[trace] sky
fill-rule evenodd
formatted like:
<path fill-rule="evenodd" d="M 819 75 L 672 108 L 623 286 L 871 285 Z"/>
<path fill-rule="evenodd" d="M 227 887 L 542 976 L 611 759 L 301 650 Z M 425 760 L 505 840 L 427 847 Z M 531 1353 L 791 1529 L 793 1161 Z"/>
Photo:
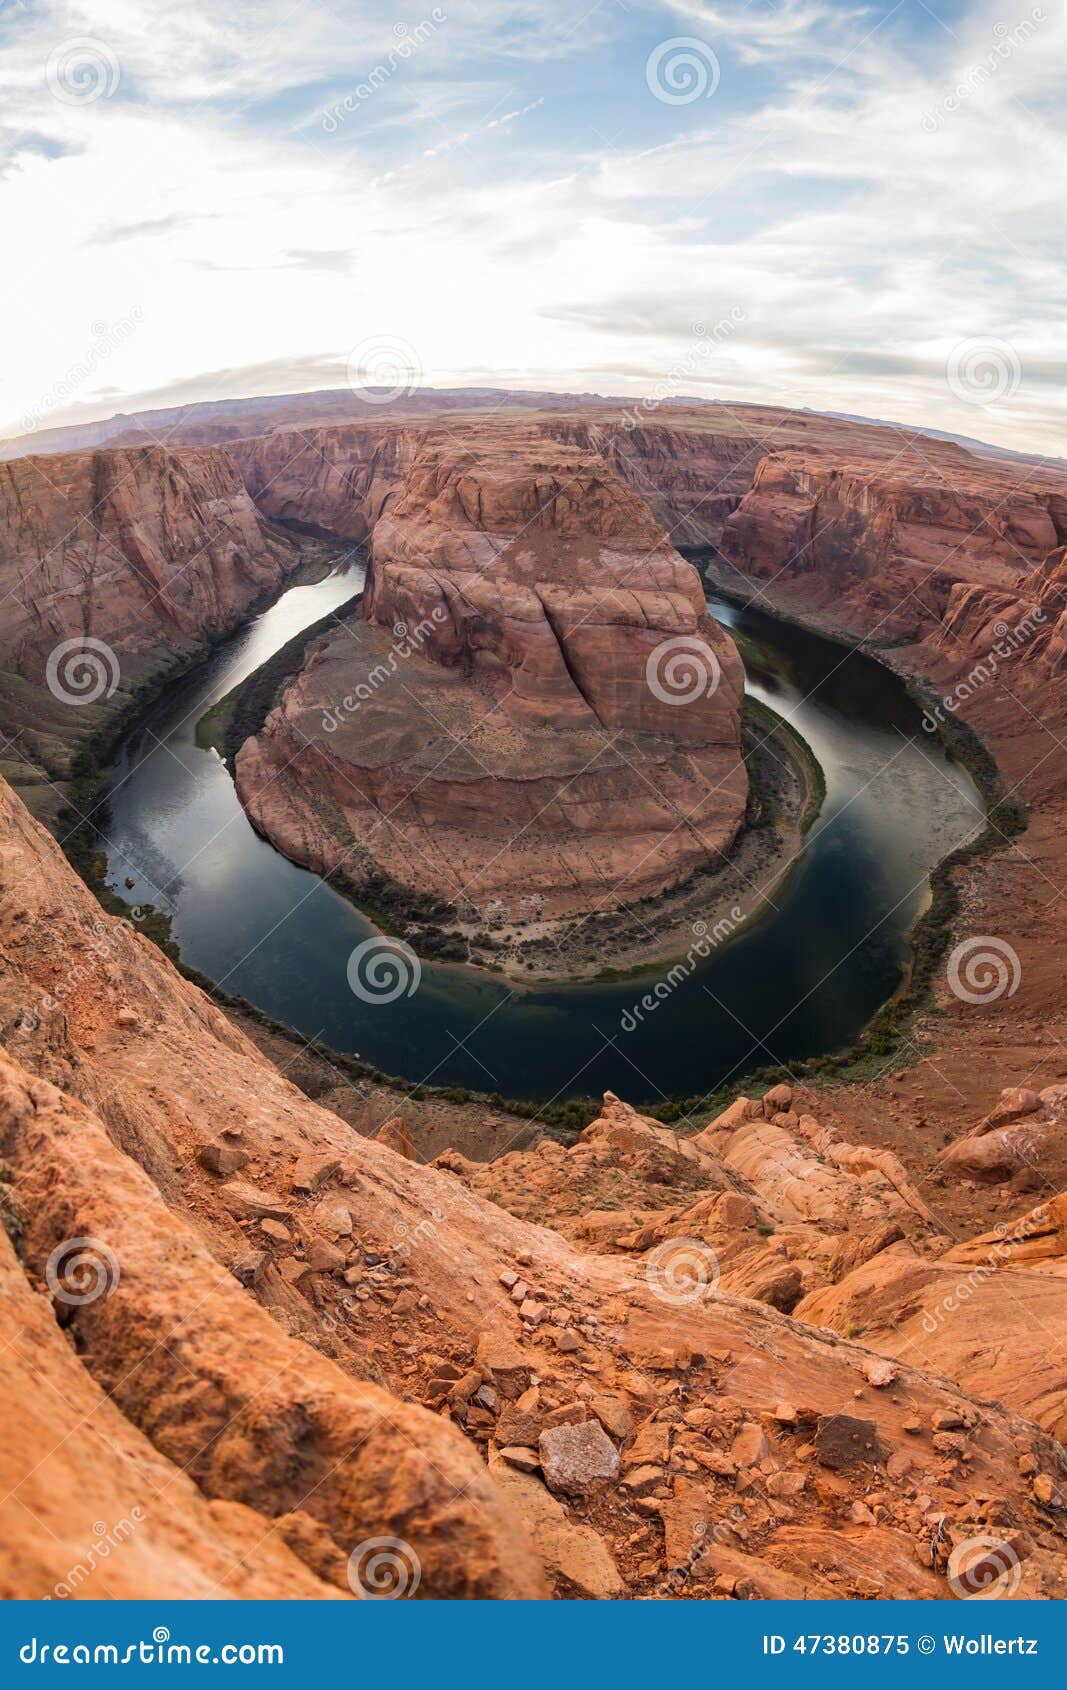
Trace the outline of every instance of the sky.
<path fill-rule="evenodd" d="M 1067 0 L 896 0 L 683 0 L 664 6 L 625 0 L 413 0 L 407 5 L 287 0 L 0 0 L 0 226 L 4 245 L 0 436 L 201 399 L 365 385 L 500 386 L 655 398 L 690 397 L 809 406 L 954 431 L 1020 450 L 1067 456 L 1067 331 L 1063 292 L 1067 164 Z"/>

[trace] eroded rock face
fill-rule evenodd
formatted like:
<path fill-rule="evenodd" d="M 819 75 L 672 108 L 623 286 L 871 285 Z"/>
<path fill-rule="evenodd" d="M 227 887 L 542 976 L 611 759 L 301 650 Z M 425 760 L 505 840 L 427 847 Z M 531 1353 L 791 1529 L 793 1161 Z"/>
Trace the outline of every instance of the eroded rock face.
<path fill-rule="evenodd" d="M 342 860 L 353 884 L 376 873 L 449 901 L 532 900 L 549 916 L 582 911 L 594 895 L 607 907 L 675 883 L 729 849 L 743 817 L 748 785 L 739 751 L 742 670 L 733 644 L 707 615 L 697 572 L 674 551 L 643 501 L 620 482 L 593 451 L 512 435 L 505 453 L 474 433 L 471 443 L 428 437 L 375 527 L 363 626 L 353 625 L 320 643 L 265 725 L 237 756 L 238 791 L 256 824 L 288 854 L 320 870 Z"/>
<path fill-rule="evenodd" d="M 0 581 L 5 599 L 0 665 L 36 681 L 43 679 L 46 661 L 58 642 L 86 634 L 105 641 L 140 674 L 165 645 L 190 648 L 229 627 L 252 601 L 280 584 L 293 555 L 283 538 L 268 533 L 228 453 L 143 447 L 27 459 L 0 465 Z"/>
<path fill-rule="evenodd" d="M 419 1595 L 558 1595 L 953 1594 L 930 1548 L 996 1530 L 1018 1539 L 1033 1594 L 1064 1544 L 1057 1447 L 1028 1421 L 992 1403 L 972 1410 L 961 1391 L 901 1354 L 889 1389 L 872 1384 L 871 1353 L 728 1289 L 649 1272 L 647 1247 L 599 1251 L 551 1229 L 552 1196 L 534 1225 L 476 1192 L 447 1168 L 426 1167 L 366 1138 L 302 1095 L 148 942 L 104 917 L 46 834 L 0 784 L 0 1019 L 11 1054 L 0 1059 L 1 1197 L 19 1252 L 0 1266 L 34 1316 L 35 1363 L 10 1393 L 5 1475 L 14 1484 L 69 1403 L 101 1406 L 107 1455 L 65 1473 L 66 1438 L 33 1495 L 63 1549 L 12 1515 L 10 1538 L 26 1552 L 4 1564 L 11 1594 L 39 1595 L 91 1523 L 159 1479 L 168 1506 L 114 1560 L 123 1595 L 156 1590 L 148 1552 L 163 1554 L 169 1580 L 192 1595 L 216 1583 L 238 1595 L 347 1593 L 352 1551 L 374 1536 L 401 1537 L 420 1562 Z M 604 1203 L 615 1169 L 628 1203 L 650 1185 L 665 1193 L 683 1232 L 695 1233 L 697 1202 L 748 1251 L 784 1247 L 826 1286 L 848 1232 L 849 1193 L 829 1223 L 790 1223 L 709 1148 L 671 1145 L 675 1135 L 611 1098 L 569 1176 Z M 569 1426 L 580 1430 L 547 1442 L 595 1449 L 597 1489 L 553 1508 L 543 1481 L 541 1434 Z M 67 1270 L 47 1269 L 55 1249 L 74 1237 L 97 1239 L 105 1290 L 86 1304 L 63 1303 Z M 836 1468 L 820 1458 L 819 1431 L 844 1414 L 864 1424 L 862 1461 Z M 771 1113 L 801 1120 L 812 1100 L 794 1090 L 734 1109 L 741 1128 Z M 233 1177 L 204 1166 L 199 1151 L 222 1142 L 242 1147 L 240 1214 L 231 1209 Z M 103 928 L 112 942 L 58 1003 L 53 992 Z M 893 1183 L 866 1171 L 855 1185 L 899 1214 Z M 233 1573 L 239 1551 L 268 1532 L 271 1551 Z M 76 1342 L 63 1340 L 34 1288 L 41 1285 Z M 807 1128 L 816 1158 L 830 1158 L 837 1138 Z M 904 1219 L 917 1248 L 927 1248 L 922 1216 Z M 727 1150 L 738 1123 L 715 1124 Z"/>
<path fill-rule="evenodd" d="M 206 642 L 234 627 L 253 603 L 278 591 L 298 555 L 285 536 L 268 530 L 226 452 L 141 447 L 21 459 L 0 466 L 0 715 L 7 746 L 0 766 L 25 789 L 36 813 L 54 820 L 71 756 L 85 739 L 100 731 L 154 679 L 201 654 Z"/>

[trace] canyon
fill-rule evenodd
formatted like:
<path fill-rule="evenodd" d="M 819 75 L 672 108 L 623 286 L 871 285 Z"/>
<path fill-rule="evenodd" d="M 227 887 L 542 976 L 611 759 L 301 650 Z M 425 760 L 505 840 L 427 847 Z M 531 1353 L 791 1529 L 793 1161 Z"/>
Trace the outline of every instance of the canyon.
<path fill-rule="evenodd" d="M 0 1267 L 9 1407 L 0 1587 L 9 1595 L 206 1595 L 344 1598 L 365 1593 L 361 1551 L 383 1536 L 404 1547 L 398 1591 L 426 1597 L 963 1598 L 993 1583 L 1006 1597 L 1064 1597 L 1067 1377 L 1062 1343 L 1067 1017 L 1062 981 L 1067 805 L 1062 749 L 1066 481 L 1060 467 L 1001 461 L 897 430 L 757 407 L 679 407 L 636 418 L 583 400 L 533 414 L 418 416 L 279 428 L 213 445 L 115 446 L 0 465 L 4 774 L 0 790 Z M 476 1158 L 466 1115 L 441 1149 L 445 1105 L 344 1081 L 292 1083 L 282 1035 L 217 1004 L 128 922 L 103 910 L 52 839 L 72 759 L 136 697 L 290 579 L 312 530 L 370 546 L 363 612 L 314 642 L 235 762 L 240 791 L 264 832 L 316 867 L 358 838 L 390 877 L 452 897 L 445 859 L 492 897 L 522 881 L 564 910 L 609 875 L 645 891 L 677 881 L 732 840 L 744 813 L 739 661 L 677 545 L 703 548 L 709 571 L 769 608 L 869 642 L 922 692 L 934 725 L 966 720 L 996 760 L 995 850 L 952 866 L 946 954 L 917 1017 L 878 1068 L 840 1082 L 790 1072 L 670 1128 L 608 1093 L 594 1121 L 565 1143 L 508 1120 L 491 1159 Z M 46 679 L 55 646 L 90 636 L 118 655 L 122 684 L 84 705 L 58 699 Z M 643 684 L 650 652 L 679 637 L 715 656 L 718 684 L 680 709 Z M 485 844 L 507 803 L 510 824 L 580 774 L 577 803 L 498 878 Z M 424 697 L 400 702 L 391 684 L 332 730 L 321 722 L 390 651 L 398 622 L 427 634 L 401 673 Z M 416 802 L 433 707 L 480 753 Z M 97 1520 L 131 1523 L 105 1560 L 90 1555 Z M 997 826 L 1007 800 L 1025 808 L 1026 831 Z M 605 762 L 589 770 L 559 750 L 575 743 Z M 666 820 L 683 801 L 699 819 L 672 832 Z M 372 834 L 386 804 L 402 821 Z"/>

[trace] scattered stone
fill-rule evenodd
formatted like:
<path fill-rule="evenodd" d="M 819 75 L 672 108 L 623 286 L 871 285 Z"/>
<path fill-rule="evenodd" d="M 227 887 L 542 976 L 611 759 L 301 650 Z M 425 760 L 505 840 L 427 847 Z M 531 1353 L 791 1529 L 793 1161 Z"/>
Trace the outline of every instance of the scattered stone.
<path fill-rule="evenodd" d="M 815 1454 L 820 1464 L 832 1470 L 843 1470 L 857 1465 L 879 1463 L 885 1460 L 887 1452 L 878 1437 L 875 1421 L 840 1414 L 820 1418 L 815 1437 Z"/>
<path fill-rule="evenodd" d="M 236 1259 L 231 1266 L 231 1271 L 241 1284 L 249 1288 L 258 1286 L 271 1260 L 270 1251 L 259 1249 L 249 1252 Z"/>
<path fill-rule="evenodd" d="M 510 1466 L 521 1472 L 532 1474 L 538 1472 L 540 1467 L 540 1459 L 537 1450 L 527 1447 L 513 1445 L 504 1447 L 498 1450 L 499 1457 Z"/>
<path fill-rule="evenodd" d="M 621 1398 L 611 1395 L 593 1396 L 589 1404 L 590 1410 L 609 1434 L 620 1443 L 626 1443 L 633 1433 L 633 1418 L 627 1405 Z"/>
<path fill-rule="evenodd" d="M 344 1251 L 328 1241 L 316 1237 L 311 1240 L 308 1246 L 308 1265 L 315 1272 L 331 1273 L 342 1272 L 345 1268 L 346 1257 Z"/>
<path fill-rule="evenodd" d="M 862 1371 L 866 1379 L 871 1386 L 878 1389 L 884 1388 L 893 1383 L 897 1376 L 896 1370 L 888 1360 L 878 1357 L 866 1357 L 862 1364 Z"/>
<path fill-rule="evenodd" d="M 260 1220 L 268 1218 L 281 1221 L 291 1220 L 292 1208 L 275 1194 L 261 1191 L 249 1183 L 233 1179 L 219 1188 L 219 1196 L 224 1206 L 234 1218 Z"/>
<path fill-rule="evenodd" d="M 966 1424 L 961 1411 L 944 1409 L 935 1412 L 931 1420 L 931 1425 L 935 1431 L 950 1431 L 961 1428 Z"/>
<path fill-rule="evenodd" d="M 660 1467 L 649 1465 L 642 1466 L 628 1470 L 621 1481 L 623 1488 L 632 1495 L 643 1495 L 654 1491 L 663 1482 L 664 1474 Z"/>
<path fill-rule="evenodd" d="M 518 1282 L 519 1276 L 514 1270 L 507 1270 L 499 1274 L 499 1280 L 500 1284 L 510 1291 Z"/>
<path fill-rule="evenodd" d="M 754 1467 L 770 1453 L 770 1446 L 762 1428 L 753 1421 L 742 1426 L 735 1437 L 731 1446 L 730 1457 L 741 1468 Z"/>
<path fill-rule="evenodd" d="M 213 1174 L 225 1177 L 237 1172 L 250 1161 L 249 1153 L 236 1145 L 214 1141 L 204 1145 L 198 1153 L 197 1159 L 201 1167 Z"/>
<path fill-rule="evenodd" d="M 494 1454 L 489 1459 L 490 1474 L 519 1519 L 551 1578 L 567 1592 L 580 1599 L 607 1600 L 623 1598 L 626 1591 L 616 1566 L 601 1537 L 593 1528 L 580 1525 L 570 1520 L 563 1505 L 550 1495 L 538 1478 L 514 1468 Z"/>
<path fill-rule="evenodd" d="M 311 1223 L 316 1231 L 332 1239 L 351 1236 L 353 1229 L 352 1217 L 347 1204 L 340 1195 L 332 1195 L 319 1202 L 310 1215 Z"/>
<path fill-rule="evenodd" d="M 301 1156 L 298 1160 L 292 1177 L 291 1188 L 294 1192 L 304 1195 L 317 1195 L 323 1187 L 340 1174 L 341 1166 L 340 1160 L 336 1158 L 324 1158 L 320 1153 L 310 1152 Z"/>
<path fill-rule="evenodd" d="M 479 1335 L 476 1351 L 476 1364 L 491 1375 L 493 1381 L 503 1397 L 513 1400 L 519 1397 L 530 1383 L 530 1366 L 526 1355 L 512 1338 L 502 1333 L 484 1331 Z"/>
<path fill-rule="evenodd" d="M 597 1420 L 578 1425 L 564 1425 L 546 1428 L 541 1434 L 539 1444 L 540 1461 L 549 1490 L 577 1496 L 593 1494 L 615 1480 L 619 1472 L 619 1454 Z"/>
<path fill-rule="evenodd" d="M 417 1161 L 418 1157 L 413 1137 L 409 1127 L 402 1117 L 398 1115 L 390 1118 L 381 1125 L 373 1136 L 374 1141 L 385 1146 L 392 1151 L 410 1161 Z"/>
<path fill-rule="evenodd" d="M 260 1222 L 260 1229 L 265 1236 L 278 1243 L 291 1243 L 291 1235 L 286 1226 L 279 1221 L 268 1218 Z"/>
<path fill-rule="evenodd" d="M 558 1334 L 556 1341 L 556 1347 L 559 1352 L 566 1354 L 572 1354 L 582 1349 L 578 1338 L 573 1332 L 565 1330 Z"/>

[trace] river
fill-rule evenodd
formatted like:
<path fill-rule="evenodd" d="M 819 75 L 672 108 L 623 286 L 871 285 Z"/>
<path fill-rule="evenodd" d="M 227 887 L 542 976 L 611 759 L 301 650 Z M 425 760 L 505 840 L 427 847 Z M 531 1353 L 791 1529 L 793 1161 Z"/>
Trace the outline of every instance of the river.
<path fill-rule="evenodd" d="M 907 966 L 907 932 L 928 897 L 928 875 L 938 861 L 982 827 L 982 802 L 967 772 L 922 730 L 919 712 L 898 678 L 871 659 L 787 623 L 709 595 L 709 610 L 740 642 L 750 692 L 790 719 L 824 768 L 827 796 L 798 863 L 765 914 L 690 970 L 640 1019 L 632 1010 L 666 970 L 620 981 L 514 989 L 491 974 L 425 963 L 416 992 L 390 1001 L 364 1002 L 349 987 L 347 964 L 354 947 L 375 932 L 366 918 L 316 876 L 288 862 L 254 832 L 237 801 L 231 777 L 215 752 L 197 747 L 194 728 L 205 711 L 291 638 L 359 591 L 363 564 L 353 557 L 317 585 L 292 587 L 192 675 L 166 692 L 124 744 L 110 778 L 106 848 L 109 885 L 129 904 L 152 903 L 169 914 L 184 962 L 303 1034 L 414 1082 L 461 1086 L 539 1101 L 613 1090 L 637 1103 L 706 1092 L 753 1067 L 816 1056 L 846 1045 L 896 989 Z"/>

